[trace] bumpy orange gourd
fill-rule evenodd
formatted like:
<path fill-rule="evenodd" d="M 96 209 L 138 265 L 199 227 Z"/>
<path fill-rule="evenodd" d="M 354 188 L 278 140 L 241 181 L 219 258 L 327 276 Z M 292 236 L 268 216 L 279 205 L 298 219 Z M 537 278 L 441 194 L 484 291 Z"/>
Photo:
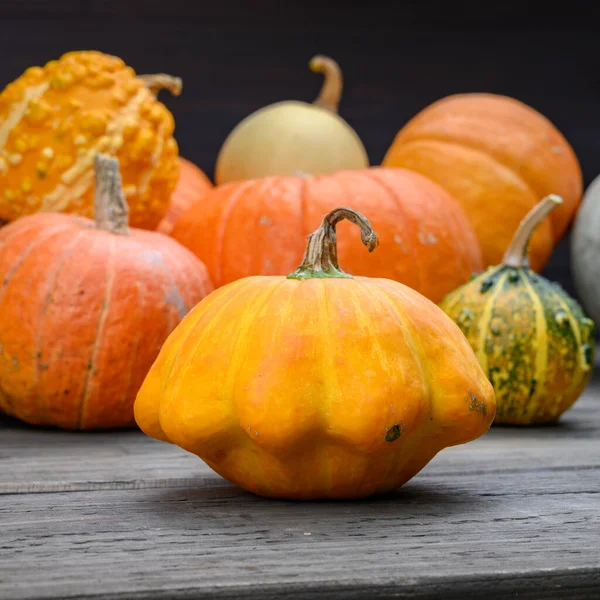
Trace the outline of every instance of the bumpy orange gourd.
<path fill-rule="evenodd" d="M 467 442 L 487 432 L 495 413 L 495 395 L 460 329 L 434 304 L 410 288 L 390 280 L 349 276 L 340 270 L 336 250 L 336 223 L 345 218 L 360 226 L 363 243 L 372 251 L 379 241 L 366 218 L 348 207 L 331 211 L 310 238 L 301 266 L 287 278 L 258 276 L 238 280 L 214 292 L 198 304 L 168 338 L 142 386 L 134 404 L 136 422 L 147 435 L 178 445 L 197 455 L 222 476 L 251 492 L 270 497 L 303 499 L 363 497 L 392 490 L 413 477 L 444 447 Z"/>
<path fill-rule="evenodd" d="M 120 162 L 125 193 L 130 209 L 130 224 L 135 227 L 154 229 L 165 214 L 179 176 L 178 147 L 173 137 L 174 119 L 165 106 L 156 99 L 156 90 L 165 86 L 178 95 L 182 81 L 165 75 L 135 77 L 135 72 L 119 58 L 94 51 L 69 52 L 42 67 L 32 67 L 0 93 L 0 219 L 11 221 L 21 216 L 40 211 L 74 213 L 89 217 L 93 215 L 93 161 L 97 151 L 117 157 Z"/>
<path fill-rule="evenodd" d="M 176 187 L 172 195 L 167 212 L 157 228 L 162 233 L 169 234 L 172 230 L 174 225 L 181 215 L 194 205 L 201 201 L 207 191 L 213 187 L 212 183 L 203 171 L 190 161 L 180 157 L 180 176 Z"/>
<path fill-rule="evenodd" d="M 463 207 L 473 226 L 481 244 L 485 266 L 499 264 L 522 219 L 541 197 L 554 193 L 562 196 L 564 203 L 538 227 L 531 241 L 529 252 L 531 268 L 539 272 L 549 259 L 553 248 L 567 230 L 581 200 L 583 188 L 582 173 L 575 153 L 565 138 L 548 119 L 532 108 L 515 99 L 499 95 L 474 93 L 453 95 L 435 102 L 415 116 L 399 131 L 382 162 L 383 166 L 407 168 L 419 172 L 446 189 Z"/>
<path fill-rule="evenodd" d="M 344 171 L 322 176 L 271 177 L 217 186 L 206 195 L 203 202 L 187 211 L 177 222 L 171 235 L 191 250 L 207 265 L 213 281 L 217 287 L 240 278 L 252 275 L 287 275 L 301 259 L 307 235 L 317 227 L 324 214 L 339 205 L 348 205 L 370 215 L 381 240 L 381 248 L 375 257 L 365 256 L 357 233 L 342 222 L 339 252 L 349 274 L 388 278 L 405 283 L 436 302 L 482 268 L 481 253 L 475 234 L 460 206 L 443 189 L 416 173 L 402 169 L 373 168 L 354 171 Z"/>
<path fill-rule="evenodd" d="M 133 404 L 137 391 L 164 341 L 188 310 L 213 289 L 205 268 L 199 260 L 169 237 L 159 233 L 127 228 L 127 207 L 121 191 L 117 160 L 98 156 L 95 222 L 83 217 L 56 213 L 40 213 L 19 219 L 0 230 L 0 410 L 32 424 L 57 426 L 69 429 L 94 429 L 130 426 L 134 424 Z"/>

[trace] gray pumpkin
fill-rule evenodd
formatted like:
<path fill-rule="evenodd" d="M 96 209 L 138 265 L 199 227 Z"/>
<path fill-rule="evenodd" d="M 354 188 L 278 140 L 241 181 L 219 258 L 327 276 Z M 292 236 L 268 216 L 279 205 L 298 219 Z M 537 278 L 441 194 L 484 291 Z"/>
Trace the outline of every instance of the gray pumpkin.
<path fill-rule="evenodd" d="M 582 303 L 588 314 L 595 322 L 600 324 L 600 175 L 586 189 L 583 199 L 574 221 L 571 239 L 571 264 L 575 286 Z"/>

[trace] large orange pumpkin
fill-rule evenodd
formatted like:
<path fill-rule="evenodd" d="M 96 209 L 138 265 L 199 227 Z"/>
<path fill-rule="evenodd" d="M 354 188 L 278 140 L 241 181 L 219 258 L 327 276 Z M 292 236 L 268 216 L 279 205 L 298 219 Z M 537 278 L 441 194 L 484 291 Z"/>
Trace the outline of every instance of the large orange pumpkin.
<path fill-rule="evenodd" d="M 383 166 L 407 168 L 419 172 L 446 189 L 465 209 L 481 244 L 485 266 L 499 264 L 522 219 L 542 197 L 552 193 L 562 196 L 564 203 L 539 226 L 531 241 L 529 252 L 531 268 L 539 272 L 548 260 L 555 244 L 565 233 L 581 200 L 583 188 L 582 173 L 575 153 L 565 138 L 548 119 L 532 108 L 515 99 L 499 95 L 474 93 L 449 96 L 434 103 L 415 116 L 399 131 L 382 162 Z"/>
<path fill-rule="evenodd" d="M 42 67 L 31 67 L 0 93 L 0 218 L 9 221 L 36 212 L 66 212 L 91 217 L 93 213 L 94 157 L 99 152 L 117 157 L 120 161 L 125 193 L 130 209 L 130 224 L 135 227 L 155 229 L 166 212 L 170 197 L 179 177 L 178 146 L 173 137 L 174 121 L 172 114 L 155 98 L 159 88 L 166 87 L 177 95 L 181 89 L 181 80 L 164 75 L 136 77 L 136 73 L 119 58 L 94 51 L 68 52 Z"/>
<path fill-rule="evenodd" d="M 482 268 L 480 250 L 474 232 L 462 210 L 447 192 L 418 174 L 407 170 L 372 167 L 364 170 L 342 171 L 330 175 L 273 177 L 217 186 L 206 195 L 202 204 L 194 206 L 178 220 L 171 235 L 193 251 L 207 266 L 214 284 L 219 286 L 249 275 L 286 275 L 300 262 L 307 235 L 317 227 L 324 214 L 338 206 L 352 206 L 369 217 L 381 240 L 381 247 L 376 256 L 366 258 L 357 232 L 344 223 L 340 224 L 339 254 L 349 273 L 391 279 L 407 284 L 436 302 Z"/>
<path fill-rule="evenodd" d="M 117 160 L 98 157 L 97 163 L 96 222 L 83 217 L 56 213 L 40 213 L 19 219 L 0 230 L 0 410 L 32 424 L 57 426 L 70 429 L 91 429 L 134 425 L 133 404 L 137 391 L 166 338 L 191 307 L 213 289 L 205 268 L 197 258 L 169 237 L 159 233 L 127 228 L 127 204 L 121 191 Z"/>
<path fill-rule="evenodd" d="M 172 230 L 175 223 L 184 212 L 200 201 L 208 190 L 213 187 L 212 183 L 203 171 L 190 161 L 180 157 L 180 177 L 171 199 L 167 213 L 156 229 L 162 233 L 169 234 Z"/>
<path fill-rule="evenodd" d="M 329 212 L 309 239 L 301 266 L 288 276 L 250 276 L 220 288 L 202 300 L 168 338 L 139 391 L 134 407 L 136 422 L 147 435 L 178 445 L 197 455 L 225 478 L 258 495 L 298 499 L 358 498 L 395 489 L 415 475 L 443 448 L 475 439 L 487 431 L 495 415 L 495 395 L 464 335 L 439 307 L 410 288 L 391 280 L 348 276 L 340 267 L 335 246 L 349 231 L 335 235 L 338 222 L 346 218 L 359 227 L 361 239 L 370 251 L 376 249 L 378 238 L 366 217 L 349 208 L 341 207 Z"/>

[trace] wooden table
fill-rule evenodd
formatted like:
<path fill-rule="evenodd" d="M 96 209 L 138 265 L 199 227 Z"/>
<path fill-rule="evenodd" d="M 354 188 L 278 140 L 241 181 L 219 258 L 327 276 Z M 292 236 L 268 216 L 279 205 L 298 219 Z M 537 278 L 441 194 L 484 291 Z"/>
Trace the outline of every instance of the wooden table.
<path fill-rule="evenodd" d="M 175 447 L 152 440 L 137 432 L 81 434 L 34 430 L 7 420 L 0 422 L 0 599 L 248 598 L 261 599 L 476 598 L 600 598 L 600 381 L 592 384 L 559 425 L 529 429 L 493 427 L 485 436 L 469 444 L 442 451 L 419 475 L 389 497 L 369 501 L 301 503 L 264 500 L 237 489 L 213 473 L 200 460 Z"/>

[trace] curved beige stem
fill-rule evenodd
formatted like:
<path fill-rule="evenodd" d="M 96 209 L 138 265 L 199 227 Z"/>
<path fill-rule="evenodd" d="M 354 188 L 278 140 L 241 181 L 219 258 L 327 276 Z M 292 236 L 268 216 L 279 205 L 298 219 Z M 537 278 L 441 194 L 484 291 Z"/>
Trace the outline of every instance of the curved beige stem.
<path fill-rule="evenodd" d="M 161 89 L 167 89 L 175 96 L 179 96 L 182 91 L 182 78 L 176 77 L 166 74 L 153 74 L 151 75 L 138 75 L 137 79 L 141 80 L 151 92 L 157 95 Z"/>
<path fill-rule="evenodd" d="M 337 62 L 331 58 L 323 55 L 316 55 L 310 60 L 309 65 L 313 72 L 324 74 L 324 82 L 319 94 L 313 104 L 331 111 L 337 114 L 343 87 L 343 78 L 341 70 Z"/>
<path fill-rule="evenodd" d="M 558 195 L 550 194 L 544 198 L 536 205 L 531 209 L 521 222 L 508 248 L 505 253 L 502 261 L 504 265 L 516 267 L 528 267 L 529 263 L 528 258 L 528 247 L 530 239 L 536 228 L 551 211 L 563 202 L 562 198 Z"/>

